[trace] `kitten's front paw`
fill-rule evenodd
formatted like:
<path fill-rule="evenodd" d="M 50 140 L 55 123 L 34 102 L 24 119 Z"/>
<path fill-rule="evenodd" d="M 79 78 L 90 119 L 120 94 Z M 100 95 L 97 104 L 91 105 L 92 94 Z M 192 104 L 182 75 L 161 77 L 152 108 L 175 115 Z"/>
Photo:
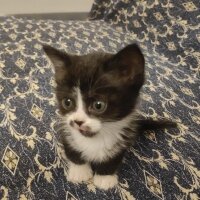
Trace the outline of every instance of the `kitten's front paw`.
<path fill-rule="evenodd" d="M 99 188 L 105 190 L 111 189 L 111 188 L 115 187 L 118 183 L 118 179 L 117 175 L 102 175 L 104 176 L 99 175 L 95 175 L 94 178 L 94 185 Z"/>
<path fill-rule="evenodd" d="M 68 181 L 75 183 L 80 183 L 88 180 L 93 177 L 93 173 L 91 167 L 87 164 L 82 165 L 78 165 L 71 163 L 70 163 L 68 171 L 68 175 L 67 177 Z"/>

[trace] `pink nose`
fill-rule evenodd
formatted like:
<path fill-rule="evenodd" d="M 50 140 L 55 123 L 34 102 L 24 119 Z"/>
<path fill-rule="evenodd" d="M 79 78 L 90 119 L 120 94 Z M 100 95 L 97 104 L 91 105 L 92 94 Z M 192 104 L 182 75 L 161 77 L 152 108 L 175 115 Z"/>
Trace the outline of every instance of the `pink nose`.
<path fill-rule="evenodd" d="M 75 120 L 74 119 L 74 123 L 75 123 L 79 126 L 81 126 L 84 122 L 85 121 Z"/>

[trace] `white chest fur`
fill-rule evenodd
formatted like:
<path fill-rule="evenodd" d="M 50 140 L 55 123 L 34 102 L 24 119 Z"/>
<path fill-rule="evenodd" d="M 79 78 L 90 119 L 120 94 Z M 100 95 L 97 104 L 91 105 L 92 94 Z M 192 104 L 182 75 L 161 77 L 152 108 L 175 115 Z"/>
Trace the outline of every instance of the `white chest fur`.
<path fill-rule="evenodd" d="M 124 143 L 122 137 L 123 131 L 122 129 L 128 125 L 133 118 L 133 113 L 121 120 L 114 122 L 110 122 L 102 123 L 100 120 L 92 118 L 86 114 L 83 100 L 81 92 L 79 88 L 74 89 L 77 95 L 77 109 L 72 113 L 63 117 L 63 122 L 66 123 L 69 132 L 66 136 L 66 139 L 69 145 L 75 150 L 82 153 L 82 157 L 89 162 L 95 162 L 93 161 L 100 162 L 105 161 L 112 157 L 122 149 Z M 86 137 L 81 134 L 78 130 L 70 125 L 70 121 L 76 121 L 74 120 L 84 121 L 84 125 L 86 125 L 90 128 L 92 132 L 99 132 L 95 136 L 91 137 Z"/>
<path fill-rule="evenodd" d="M 120 121 L 115 122 L 103 123 L 102 129 L 101 130 L 99 134 L 98 134 L 94 137 L 89 138 L 82 135 L 77 131 L 75 130 L 70 130 L 70 135 L 66 138 L 71 147 L 76 150 L 83 153 L 82 154 L 82 155 L 84 159 L 90 162 L 94 161 L 99 162 L 101 162 L 113 157 L 114 155 L 120 151 L 123 146 L 123 142 L 122 135 L 123 130 L 122 130 L 131 118 L 131 116 Z"/>

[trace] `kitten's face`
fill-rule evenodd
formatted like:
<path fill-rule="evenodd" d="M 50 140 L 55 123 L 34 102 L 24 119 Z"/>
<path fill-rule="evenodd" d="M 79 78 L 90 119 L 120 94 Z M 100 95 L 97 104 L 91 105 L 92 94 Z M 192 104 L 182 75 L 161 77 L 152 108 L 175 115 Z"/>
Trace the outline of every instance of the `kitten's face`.
<path fill-rule="evenodd" d="M 69 129 L 75 134 L 80 134 L 86 137 L 92 137 L 100 133 L 104 127 L 105 123 L 114 122 L 121 120 L 132 113 L 135 106 L 139 91 L 144 81 L 144 59 L 142 53 L 136 45 L 130 45 L 114 55 L 103 53 L 97 53 L 81 56 L 69 55 L 47 46 L 43 47 L 46 53 L 54 65 L 55 69 L 55 77 L 57 84 L 56 93 L 60 111 L 63 117 L 64 122 L 68 125 Z"/>

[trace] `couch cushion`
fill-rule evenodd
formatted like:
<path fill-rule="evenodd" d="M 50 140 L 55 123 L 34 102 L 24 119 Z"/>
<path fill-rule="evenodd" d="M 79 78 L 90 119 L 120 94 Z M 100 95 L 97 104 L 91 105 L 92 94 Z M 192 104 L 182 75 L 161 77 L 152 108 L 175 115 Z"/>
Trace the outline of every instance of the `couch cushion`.
<path fill-rule="evenodd" d="M 119 31 L 103 21 L 97 21 L 93 22 L 87 21 L 70 21 L 38 20 L 30 20 L 21 18 L 9 17 L 0 17 L 0 44 L 18 43 L 23 41 L 35 43 L 52 44 L 58 44 L 62 45 L 62 48 L 69 52 L 76 53 L 87 53 L 88 51 L 95 50 L 113 51 L 115 49 L 125 45 L 125 44 L 133 42 L 135 37 L 127 32 L 123 32 Z M 82 52 L 79 52 L 81 48 Z"/>
<path fill-rule="evenodd" d="M 134 34 L 121 32 L 102 21 L 96 22 L 70 22 L 16 19 L 12 17 L 10 18 L 1 18 L 0 41 L 0 132 L 1 136 L 0 145 L 0 184 L 0 197 L 11 199 L 88 199 L 172 199 L 189 197 L 195 199 L 199 193 L 199 171 L 200 165 L 199 154 L 200 150 L 199 135 L 199 87 L 198 58 L 192 53 L 182 61 L 172 62 L 163 52 L 159 54 L 153 50 L 152 44 L 147 41 L 143 42 L 137 39 Z M 139 138 L 137 142 L 127 153 L 120 171 L 120 184 L 116 189 L 106 192 L 96 189 L 90 181 L 84 185 L 74 185 L 67 181 L 66 176 L 67 165 L 63 159 L 63 149 L 58 140 L 59 136 L 54 127 L 58 121 L 56 111 L 53 74 L 52 67 L 41 48 L 41 44 L 48 44 L 71 53 L 82 54 L 95 50 L 101 50 L 113 52 L 134 41 L 138 41 L 145 55 L 146 61 L 146 83 L 143 89 L 138 111 L 141 115 L 156 118 L 166 118 L 173 119 L 180 123 L 179 128 L 163 131 L 149 132 Z M 16 35 L 10 37 L 11 33 Z"/>
<path fill-rule="evenodd" d="M 154 51 L 159 54 L 162 53 L 173 62 L 177 62 L 181 60 L 179 55 L 183 55 L 184 58 L 191 54 L 193 50 L 199 52 L 200 38 L 200 23 L 199 16 L 200 0 L 194 0 L 187 1 L 179 0 L 173 0 L 169 1 L 163 0 L 141 0 L 143 1 L 135 0 L 95 0 L 90 15 L 90 19 L 95 20 L 103 20 L 109 23 L 113 26 L 117 26 L 123 29 L 131 32 L 136 35 L 137 39 L 143 43 L 147 41 L 150 47 L 149 51 Z"/>

